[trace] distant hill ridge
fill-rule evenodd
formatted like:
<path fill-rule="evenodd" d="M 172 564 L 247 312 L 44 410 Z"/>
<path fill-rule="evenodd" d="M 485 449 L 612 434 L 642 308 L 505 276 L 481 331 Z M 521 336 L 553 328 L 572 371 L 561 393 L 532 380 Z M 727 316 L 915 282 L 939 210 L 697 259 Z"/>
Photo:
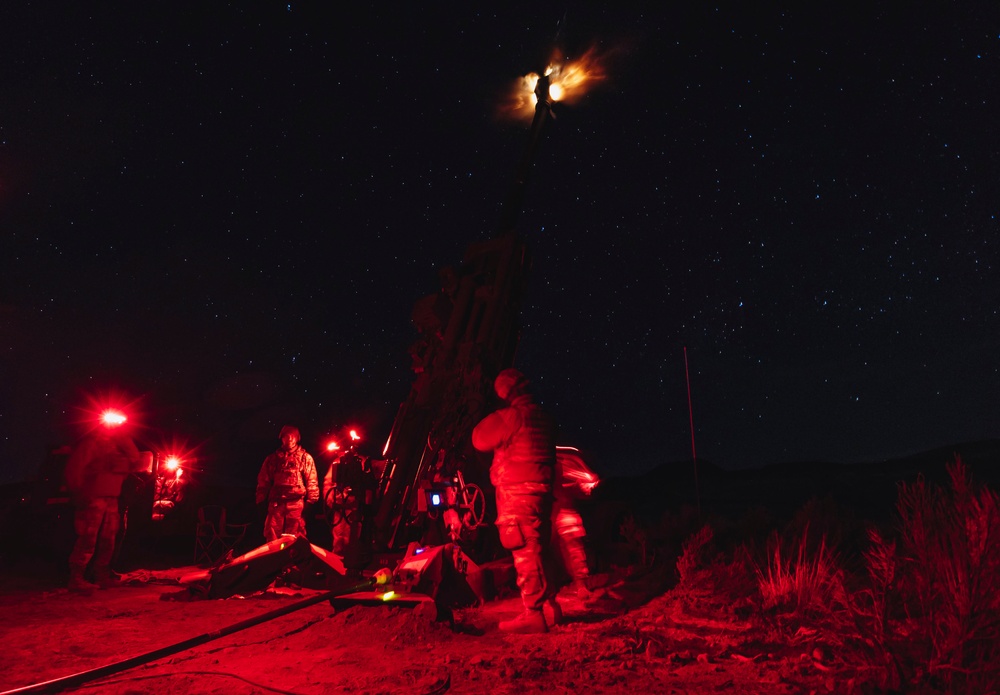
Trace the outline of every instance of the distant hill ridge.
<path fill-rule="evenodd" d="M 612 477 L 603 481 L 599 490 L 599 499 L 618 500 L 648 515 L 663 509 L 700 504 L 706 511 L 733 512 L 760 505 L 778 511 L 794 510 L 813 498 L 831 497 L 837 502 L 874 516 L 889 515 L 894 508 L 899 482 L 913 482 L 920 474 L 932 483 L 948 485 L 947 466 L 958 455 L 971 472 L 974 482 L 1000 490 L 1000 440 L 991 439 L 949 445 L 902 457 L 875 462 L 848 464 L 818 461 L 778 463 L 752 469 L 728 470 L 707 461 L 698 461 L 696 466 L 689 460 L 663 464 L 641 475 L 629 477 Z"/>

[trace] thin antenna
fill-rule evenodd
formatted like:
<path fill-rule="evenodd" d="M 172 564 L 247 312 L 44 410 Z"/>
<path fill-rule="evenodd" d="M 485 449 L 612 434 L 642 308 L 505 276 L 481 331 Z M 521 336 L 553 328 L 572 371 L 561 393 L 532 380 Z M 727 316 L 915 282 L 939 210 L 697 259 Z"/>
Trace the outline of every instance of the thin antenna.
<path fill-rule="evenodd" d="M 687 388 L 687 395 L 689 410 L 690 433 L 691 437 L 692 459 L 694 467 L 694 477 L 697 509 L 699 518 L 701 518 L 700 495 L 700 491 L 698 479 L 698 469 L 695 442 L 695 433 L 693 421 L 693 413 L 687 351 L 686 346 L 684 346 L 683 351 L 684 356 L 685 372 Z"/>

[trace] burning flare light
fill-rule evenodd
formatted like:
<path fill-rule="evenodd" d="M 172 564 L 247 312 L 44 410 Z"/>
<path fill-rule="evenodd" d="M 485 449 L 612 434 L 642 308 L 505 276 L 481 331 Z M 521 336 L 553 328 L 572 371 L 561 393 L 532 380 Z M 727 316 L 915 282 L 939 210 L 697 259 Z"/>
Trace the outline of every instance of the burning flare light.
<path fill-rule="evenodd" d="M 568 60 L 557 50 L 543 74 L 549 78 L 548 98 L 554 102 L 575 103 L 607 77 L 604 58 L 600 55 L 596 47 L 591 47 L 577 60 Z M 501 116 L 517 119 L 532 119 L 537 101 L 535 90 L 541 75 L 537 73 L 528 73 L 516 82 L 507 101 L 501 108 Z"/>
<path fill-rule="evenodd" d="M 341 449 L 340 443 L 335 439 L 329 439 L 326 445 L 326 450 L 331 453 L 339 452 Z M 345 436 L 350 439 L 352 448 L 355 443 L 361 441 L 361 436 L 356 429 L 350 429 Z"/>
<path fill-rule="evenodd" d="M 108 427 L 116 427 L 126 423 L 127 417 L 121 411 L 113 409 L 107 409 L 101 413 L 101 420 L 104 425 Z"/>
<path fill-rule="evenodd" d="M 142 415 L 139 405 L 139 399 L 131 400 L 123 393 L 114 389 L 107 389 L 102 391 L 85 394 L 85 402 L 78 406 L 79 418 L 75 424 L 79 425 L 82 432 L 90 433 L 96 430 L 110 431 L 127 427 L 131 430 L 136 427 L 136 423 L 142 421 Z"/>

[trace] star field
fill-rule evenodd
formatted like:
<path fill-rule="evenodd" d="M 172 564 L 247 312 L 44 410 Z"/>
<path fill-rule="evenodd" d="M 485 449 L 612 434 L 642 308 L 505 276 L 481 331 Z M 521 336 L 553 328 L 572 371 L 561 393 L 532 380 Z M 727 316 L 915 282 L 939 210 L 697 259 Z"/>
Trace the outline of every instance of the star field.
<path fill-rule="evenodd" d="M 415 300 L 436 290 L 438 268 L 459 262 L 466 246 L 492 235 L 529 127 L 494 118 L 504 90 L 518 76 L 543 67 L 558 27 L 570 55 L 595 43 L 608 58 L 608 79 L 577 105 L 559 105 L 542 138 L 517 224 L 534 256 L 517 361 L 561 424 L 564 442 L 590 450 L 602 472 L 627 474 L 691 457 L 684 349 L 687 353 L 698 456 L 731 468 L 785 461 L 868 461 L 969 440 L 1000 437 L 998 233 L 1000 138 L 995 127 L 1000 15 L 986 4 L 938 9 L 877 2 L 864 9 L 733 3 L 664 7 L 583 8 L 520 3 L 485 12 L 471 7 L 332 10 L 292 4 L 75 8 L 57 15 L 25 2 L 0 9 L 6 74 L 0 80 L 0 390 L 0 479 L 18 480 L 71 435 L 81 395 L 113 386 L 142 398 L 148 437 L 189 436 L 234 477 L 252 474 L 286 420 L 299 424 L 308 445 L 347 420 L 361 420 L 379 450 L 409 384 L 410 311 Z"/>

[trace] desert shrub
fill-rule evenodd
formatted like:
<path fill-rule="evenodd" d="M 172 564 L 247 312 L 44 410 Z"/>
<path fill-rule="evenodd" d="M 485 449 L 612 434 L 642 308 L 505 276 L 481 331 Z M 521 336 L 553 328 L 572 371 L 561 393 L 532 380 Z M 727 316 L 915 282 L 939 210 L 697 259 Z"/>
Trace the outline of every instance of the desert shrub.
<path fill-rule="evenodd" d="M 705 521 L 712 526 L 712 548 L 718 556 L 715 560 L 728 563 L 736 562 L 742 565 L 752 564 L 754 555 L 753 549 L 765 547 L 775 528 L 775 518 L 765 507 L 754 507 L 743 511 L 739 516 L 714 516 Z M 746 574 L 747 579 L 753 584 L 753 570 Z M 688 536 L 697 532 L 701 525 L 689 530 Z"/>
<path fill-rule="evenodd" d="M 630 563 L 650 569 L 668 569 L 679 555 L 682 549 L 682 542 L 699 523 L 692 508 L 683 506 L 675 512 L 664 510 L 656 520 L 633 512 L 623 512 L 615 518 L 614 524 L 617 531 L 616 541 L 627 556 Z"/>
<path fill-rule="evenodd" d="M 899 523 L 898 591 L 912 630 L 911 642 L 916 642 L 915 656 L 922 662 L 914 666 L 913 679 L 925 678 L 941 683 L 948 693 L 994 693 L 1000 685 L 1000 593 L 996 585 L 1000 564 L 1000 497 L 987 487 L 975 488 L 960 457 L 947 466 L 951 489 L 930 485 L 921 476 L 913 483 L 900 485 L 897 507 Z"/>
<path fill-rule="evenodd" d="M 648 567 L 652 564 L 654 556 L 650 547 L 647 528 L 633 515 L 627 515 L 622 519 L 619 529 L 621 535 L 629 547 L 637 556 L 638 560 L 643 567 Z"/>
<path fill-rule="evenodd" d="M 859 558 L 867 533 L 866 526 L 857 520 L 852 509 L 843 507 L 831 496 L 810 498 L 795 512 L 783 530 L 783 536 L 787 538 L 801 538 L 809 543 L 807 552 L 811 557 L 818 552 L 820 542 L 824 543 L 827 549 L 836 548 L 840 565 L 848 574 L 863 573 L 864 568 Z"/>
<path fill-rule="evenodd" d="M 754 566 L 762 610 L 783 613 L 806 614 L 824 614 L 845 603 L 843 583 L 843 573 L 836 553 L 827 544 L 825 537 L 821 537 L 814 545 L 810 543 L 808 526 L 798 538 L 785 543 L 777 532 L 772 534 L 765 560 Z"/>
<path fill-rule="evenodd" d="M 897 690 L 901 682 L 901 671 L 897 657 L 890 643 L 892 632 L 890 628 L 890 599 L 897 572 L 896 541 L 885 537 L 876 527 L 868 530 L 869 548 L 862 553 L 868 572 L 869 584 L 850 596 L 849 607 L 854 620 L 863 663 L 868 665 L 867 672 L 871 674 L 878 686 L 884 689 Z"/>
<path fill-rule="evenodd" d="M 657 521 L 645 527 L 647 555 L 651 557 L 651 563 L 666 570 L 676 566 L 676 562 L 684 551 L 684 545 L 687 540 L 708 522 L 699 517 L 697 509 L 690 505 L 683 505 L 678 508 L 663 510 Z"/>
<path fill-rule="evenodd" d="M 682 551 L 676 565 L 678 575 L 680 582 L 684 583 L 692 578 L 694 571 L 704 566 L 707 547 L 711 543 L 714 533 L 712 527 L 708 523 L 682 543 Z"/>

